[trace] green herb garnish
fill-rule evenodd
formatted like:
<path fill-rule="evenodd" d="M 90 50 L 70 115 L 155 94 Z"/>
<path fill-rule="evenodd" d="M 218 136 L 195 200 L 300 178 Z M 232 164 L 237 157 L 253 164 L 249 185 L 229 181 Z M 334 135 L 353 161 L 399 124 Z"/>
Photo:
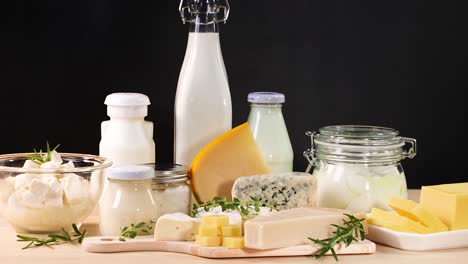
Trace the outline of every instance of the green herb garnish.
<path fill-rule="evenodd" d="M 28 155 L 27 158 L 32 161 L 40 165 L 47 162 L 51 161 L 52 153 L 54 151 L 60 146 L 60 144 L 56 145 L 52 150 L 48 142 L 46 142 L 46 148 L 47 152 L 43 152 L 41 148 L 38 152 L 36 149 L 32 149 L 34 150 L 34 154 Z"/>
<path fill-rule="evenodd" d="M 343 219 L 343 226 L 339 226 L 335 224 L 330 225 L 337 229 L 333 232 L 334 236 L 326 239 L 319 239 L 307 238 L 317 244 L 323 246 L 312 255 L 318 258 L 324 256 L 330 250 L 335 260 L 338 261 L 338 258 L 334 248 L 334 246 L 340 243 L 344 243 L 347 248 L 351 243 L 360 241 L 358 239 L 359 237 L 362 242 L 365 238 L 365 232 L 362 223 L 365 219 L 359 219 L 352 215 L 348 214 L 343 214 L 349 219 L 347 220 Z"/>
<path fill-rule="evenodd" d="M 192 211 L 192 216 L 197 216 L 199 213 L 199 208 L 203 208 L 207 212 L 212 208 L 220 206 L 223 212 L 227 210 L 234 210 L 239 212 L 243 218 L 248 218 L 250 214 L 250 209 L 254 209 L 255 212 L 254 215 L 258 214 L 260 211 L 260 207 L 269 207 L 272 211 L 274 208 L 274 206 L 264 203 L 260 197 L 250 197 L 250 200 L 245 201 L 241 201 L 237 198 L 234 198 L 232 202 L 228 202 L 225 198 L 216 197 L 211 200 L 205 203 L 193 204 Z"/>
<path fill-rule="evenodd" d="M 130 226 L 126 226 L 122 228 L 121 227 L 121 232 L 119 238 L 120 241 L 126 241 L 125 238 L 135 238 L 139 233 L 148 235 L 153 227 L 155 223 L 154 221 L 150 220 L 150 224 L 148 226 L 145 222 L 141 222 L 137 224 L 133 224 L 133 222 Z"/>
<path fill-rule="evenodd" d="M 30 237 L 21 235 L 17 235 L 17 241 L 22 242 L 30 242 L 26 246 L 21 249 L 25 249 L 33 247 L 46 246 L 56 245 L 66 243 L 73 243 L 77 242 L 77 243 L 81 244 L 84 237 L 85 237 L 86 231 L 80 232 L 75 223 L 71 225 L 74 231 L 74 234 L 70 235 L 63 227 L 61 228 L 62 232 L 61 234 L 49 234 L 46 238 L 42 238 Z"/>

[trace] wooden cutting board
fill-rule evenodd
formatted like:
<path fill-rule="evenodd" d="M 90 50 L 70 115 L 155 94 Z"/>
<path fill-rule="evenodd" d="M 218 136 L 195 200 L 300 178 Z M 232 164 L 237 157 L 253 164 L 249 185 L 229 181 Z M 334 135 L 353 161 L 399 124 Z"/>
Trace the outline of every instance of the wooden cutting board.
<path fill-rule="evenodd" d="M 308 244 L 268 250 L 245 249 L 229 249 L 222 247 L 205 247 L 197 245 L 193 242 L 179 241 L 156 241 L 150 236 L 133 239 L 127 239 L 125 242 L 119 241 L 117 237 L 90 237 L 84 239 L 82 245 L 83 249 L 89 252 L 100 253 L 126 252 L 135 251 L 158 251 L 182 253 L 207 258 L 235 258 L 258 257 L 289 256 L 300 256 L 311 255 L 320 248 L 317 244 Z M 353 243 L 348 247 L 338 245 L 335 247 L 336 253 L 340 255 L 353 254 L 371 254 L 376 252 L 376 245 L 370 241 L 366 240 L 357 243 Z"/>

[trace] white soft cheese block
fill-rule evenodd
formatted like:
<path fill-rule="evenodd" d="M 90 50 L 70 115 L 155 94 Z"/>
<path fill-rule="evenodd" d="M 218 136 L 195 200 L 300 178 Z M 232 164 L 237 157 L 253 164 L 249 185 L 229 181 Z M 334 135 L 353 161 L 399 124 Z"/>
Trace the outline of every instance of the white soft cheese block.
<path fill-rule="evenodd" d="M 197 218 L 193 218 L 183 213 L 178 212 L 176 213 L 166 214 L 161 216 L 157 221 L 154 234 L 155 240 L 178 241 L 194 241 L 197 234 L 199 226 L 199 222 Z"/>
<path fill-rule="evenodd" d="M 242 217 L 238 211 L 229 210 L 223 211 L 221 206 L 217 206 L 217 207 L 210 208 L 209 211 L 205 211 L 203 207 L 199 208 L 198 211 L 197 217 L 201 222 L 201 220 L 204 216 L 211 215 L 224 215 L 228 216 L 230 225 L 241 225 L 242 223 Z"/>
<path fill-rule="evenodd" d="M 273 205 L 277 210 L 281 210 L 299 207 L 316 207 L 316 196 L 317 184 L 315 176 L 307 173 L 297 172 L 293 172 L 291 173 L 284 173 L 261 175 L 242 177 L 238 178 L 235 182 L 232 189 L 232 196 L 242 201 L 249 200 L 253 197 L 260 197 L 262 202 L 268 205 Z"/>
<path fill-rule="evenodd" d="M 361 213 L 355 213 L 348 211 L 336 209 L 316 208 L 295 208 L 276 212 L 272 212 L 269 216 L 259 216 L 245 222 L 244 229 L 244 235 L 245 247 L 264 250 L 269 249 L 285 247 L 303 244 L 310 243 L 309 238 L 323 239 L 331 236 L 334 229 L 331 224 L 343 225 L 343 219 L 347 219 L 344 213 L 352 214 L 360 218 L 365 218 L 365 215 Z"/>

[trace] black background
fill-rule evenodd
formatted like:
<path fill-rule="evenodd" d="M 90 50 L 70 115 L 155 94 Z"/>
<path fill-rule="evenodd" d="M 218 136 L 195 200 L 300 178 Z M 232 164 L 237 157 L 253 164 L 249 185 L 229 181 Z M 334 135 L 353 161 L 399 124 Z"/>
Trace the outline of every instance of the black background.
<path fill-rule="evenodd" d="M 277 91 L 285 93 L 287 102 L 283 109 L 295 154 L 295 170 L 304 170 L 307 164 L 301 153 L 311 144 L 303 132 L 332 124 L 362 124 L 386 126 L 400 130 L 402 135 L 417 138 L 419 146 L 416 159 L 404 161 L 409 187 L 415 188 L 425 184 L 467 181 L 466 166 L 467 133 L 465 129 L 465 99 L 467 46 L 465 9 L 451 0 L 432 3 L 428 1 L 245 1 L 233 0 L 231 4 L 231 15 L 227 24 L 221 28 L 221 43 L 229 79 L 233 105 L 233 125 L 238 125 L 247 119 L 249 108 L 245 97 L 251 91 Z M 10 6 L 2 6 L 2 42 L 7 45 L 3 50 L 2 63 L 0 113 L 1 128 L 0 153 L 22 152 L 46 145 L 45 141 L 62 144 L 61 151 L 97 154 L 100 137 L 100 122 L 107 120 L 104 97 L 111 92 L 141 92 L 147 94 L 152 102 L 148 119 L 156 124 L 155 136 L 158 162 L 172 161 L 173 133 L 173 105 L 178 76 L 185 51 L 188 26 L 182 24 L 178 11 L 178 1 L 157 1 L 90 0 L 86 1 L 11 1 Z"/>

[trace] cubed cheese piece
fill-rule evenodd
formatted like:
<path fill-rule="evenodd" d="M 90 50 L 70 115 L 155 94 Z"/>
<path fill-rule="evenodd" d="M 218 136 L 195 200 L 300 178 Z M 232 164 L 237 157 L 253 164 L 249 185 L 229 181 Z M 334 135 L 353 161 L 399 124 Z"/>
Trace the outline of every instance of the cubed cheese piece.
<path fill-rule="evenodd" d="M 226 215 L 206 215 L 208 216 L 203 216 L 202 221 L 203 224 L 208 225 L 213 225 L 217 227 L 226 226 L 224 225 L 229 225 L 229 217 Z"/>
<path fill-rule="evenodd" d="M 232 249 L 243 248 L 244 246 L 244 237 L 238 236 L 234 237 L 223 237 L 222 242 L 222 246 L 228 248 L 228 249 Z"/>
<path fill-rule="evenodd" d="M 241 225 L 227 225 L 221 227 L 221 235 L 224 237 L 238 237 L 242 236 L 242 230 Z"/>
<path fill-rule="evenodd" d="M 200 225 L 199 232 L 198 234 L 201 236 L 219 236 L 220 234 L 220 228 L 218 225 L 212 224 L 208 224 L 202 223 L 204 224 Z"/>
<path fill-rule="evenodd" d="M 431 232 L 439 232 L 448 231 L 448 227 L 437 217 L 424 208 L 419 204 L 413 201 L 394 196 L 389 200 L 388 205 L 400 215 L 406 217 L 415 221 L 422 224 L 422 225 L 431 229 Z"/>
<path fill-rule="evenodd" d="M 228 216 L 229 220 L 229 224 L 235 224 L 239 225 L 242 224 L 242 217 L 238 211 L 229 209 L 223 212 L 221 206 L 217 206 L 217 207 L 210 208 L 209 211 L 205 211 L 205 210 L 202 206 L 200 209 L 199 207 L 197 216 L 200 220 L 201 219 L 205 216 L 212 215 L 224 215 Z"/>
<path fill-rule="evenodd" d="M 238 178 L 235 182 L 232 189 L 232 196 L 237 198 L 242 201 L 250 200 L 253 197 L 259 197 L 263 203 L 275 206 L 276 209 L 281 210 L 299 207 L 316 207 L 316 196 L 317 184 L 315 176 L 313 176 L 307 173 L 294 172 L 292 173 L 282 173 L 266 175 L 262 175 L 242 177 Z"/>
<path fill-rule="evenodd" d="M 420 202 L 423 207 L 439 218 L 448 226 L 449 230 L 455 230 L 468 229 L 468 182 L 464 183 L 448 184 L 429 186 L 423 186 L 420 195 Z"/>
<path fill-rule="evenodd" d="M 309 243 L 308 237 L 320 239 L 328 238 L 334 230 L 330 225 L 333 224 L 342 225 L 344 219 L 348 219 L 343 213 L 353 214 L 359 218 L 365 218 L 365 215 L 360 213 L 354 213 L 350 211 L 335 209 L 313 208 L 295 208 L 281 211 L 274 212 L 267 216 L 259 216 L 245 222 L 244 229 L 244 233 L 245 247 L 264 250 L 269 249 L 284 247 Z M 365 220 L 363 224 L 366 228 Z"/>
<path fill-rule="evenodd" d="M 195 240 L 195 236 L 198 232 L 199 221 L 195 218 L 193 218 L 185 214 L 177 212 L 179 213 L 166 214 L 160 217 L 157 221 L 155 226 L 155 230 L 154 234 L 155 240 L 180 241 L 191 241 Z"/>
<path fill-rule="evenodd" d="M 373 208 L 370 213 L 370 215 L 367 219 L 368 223 L 373 225 L 382 227 L 390 229 L 401 232 L 419 233 L 424 234 L 431 233 L 431 229 L 428 228 L 417 222 L 403 216 L 401 216 L 393 212 L 386 211 L 377 208 Z"/>
<path fill-rule="evenodd" d="M 65 176 L 59 180 L 62 185 L 64 194 L 65 201 L 69 204 L 75 204 L 83 201 L 88 202 L 86 199 L 88 196 L 89 185 L 88 181 L 76 174 L 65 174 Z"/>
<path fill-rule="evenodd" d="M 269 173 L 270 171 L 264 160 L 247 123 L 244 123 L 222 135 L 204 147 L 197 155 L 193 161 L 189 172 L 191 176 L 191 185 L 195 198 L 199 201 L 206 201 L 210 200 L 214 197 L 222 197 L 231 198 L 231 191 L 233 183 L 238 177 Z"/>
<path fill-rule="evenodd" d="M 195 243 L 201 246 L 212 247 L 220 246 L 221 244 L 222 238 L 218 236 L 203 236 L 197 235 L 196 238 Z"/>

